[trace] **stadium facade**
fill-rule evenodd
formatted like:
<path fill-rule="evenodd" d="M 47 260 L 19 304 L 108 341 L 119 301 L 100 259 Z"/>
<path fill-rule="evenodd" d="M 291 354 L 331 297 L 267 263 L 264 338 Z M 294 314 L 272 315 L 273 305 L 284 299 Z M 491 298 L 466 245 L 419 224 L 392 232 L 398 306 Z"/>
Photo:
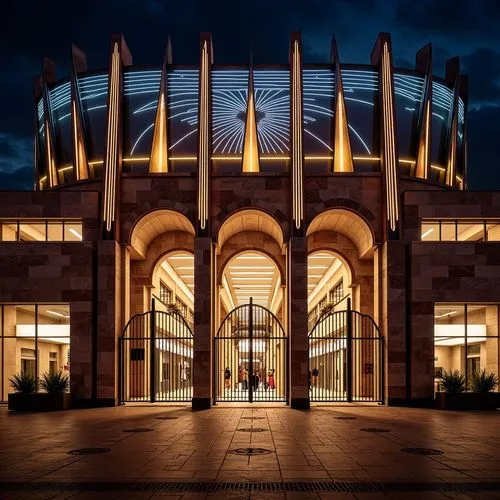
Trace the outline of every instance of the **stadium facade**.
<path fill-rule="evenodd" d="M 288 64 L 222 67 L 216 64 L 210 34 L 203 33 L 200 40 L 199 66 L 174 65 L 169 43 L 163 63 L 153 67 L 135 66 L 123 36 L 112 37 L 108 69 L 88 71 L 85 54 L 73 46 L 71 76 L 56 81 L 53 62 L 44 59 L 42 76 L 35 78 L 34 149 L 35 186 L 32 192 L 2 192 L 0 206 L 0 357 L 3 401 L 8 396 L 8 378 L 21 370 L 38 376 L 47 371 L 62 370 L 70 375 L 74 406 L 109 405 L 132 401 L 191 402 L 196 410 L 228 401 L 288 403 L 292 408 L 308 408 L 311 402 L 372 402 L 414 405 L 432 404 L 443 370 L 460 369 L 468 377 L 482 368 L 498 373 L 499 357 L 500 249 L 500 193 L 467 191 L 467 78 L 461 75 L 458 58 L 447 60 L 444 79 L 434 76 L 430 44 L 417 52 L 415 69 L 394 68 L 390 35 L 379 34 L 367 65 L 341 63 L 334 39 L 329 64 L 303 65 L 300 33 L 291 34 Z"/>

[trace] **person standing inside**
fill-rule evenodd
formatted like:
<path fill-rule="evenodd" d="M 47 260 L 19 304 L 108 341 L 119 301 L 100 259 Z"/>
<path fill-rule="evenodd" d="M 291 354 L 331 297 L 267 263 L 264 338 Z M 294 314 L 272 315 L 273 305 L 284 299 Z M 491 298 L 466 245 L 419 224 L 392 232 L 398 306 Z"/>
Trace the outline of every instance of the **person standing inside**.
<path fill-rule="evenodd" d="M 224 372 L 225 387 L 226 389 L 230 389 L 231 387 L 231 371 L 229 367 L 226 367 L 225 371 Z"/>
<path fill-rule="evenodd" d="M 318 383 L 319 373 L 319 371 L 316 366 L 312 371 L 312 386 L 316 388 Z"/>
<path fill-rule="evenodd" d="M 275 369 L 271 369 L 268 374 L 268 385 L 270 390 L 274 390 L 276 386 L 275 385 L 275 378 L 274 373 L 275 375 Z"/>
<path fill-rule="evenodd" d="M 245 368 L 243 368 L 243 372 L 242 379 L 243 390 L 246 391 L 248 390 L 248 370 Z"/>

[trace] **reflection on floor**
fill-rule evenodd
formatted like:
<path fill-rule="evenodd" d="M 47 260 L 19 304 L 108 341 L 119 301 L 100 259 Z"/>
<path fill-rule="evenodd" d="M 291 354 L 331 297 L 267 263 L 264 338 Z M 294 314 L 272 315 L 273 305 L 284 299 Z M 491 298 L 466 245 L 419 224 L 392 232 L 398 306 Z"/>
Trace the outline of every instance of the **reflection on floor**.
<path fill-rule="evenodd" d="M 500 426 L 497 412 L 454 412 L 381 406 L 316 408 L 306 413 L 283 408 L 217 408 L 204 412 L 192 412 L 189 408 L 173 409 L 157 406 L 126 406 L 55 413 L 50 415 L 35 413 L 15 415 L 0 407 L 1 453 L 0 481 L 18 482 L 25 490 L 5 492 L 0 484 L 0 498 L 39 500 L 51 498 L 76 500 L 183 499 L 290 499 L 409 500 L 480 500 L 500 498 L 498 489 L 487 492 L 488 485 L 500 481 Z M 249 493 L 240 482 L 318 481 L 318 492 L 313 494 L 300 491 L 276 492 L 270 489 Z M 387 495 L 381 490 L 357 489 L 352 493 L 333 493 L 320 489 L 325 481 L 358 486 L 363 482 L 408 483 L 408 487 Z M 198 490 L 202 481 L 237 482 L 238 491 L 203 493 Z M 189 481 L 188 488 L 175 494 L 152 490 L 161 486 L 162 482 Z M 484 490 L 476 493 L 464 488 L 461 492 L 445 490 L 449 483 L 476 485 Z M 68 455 L 73 449 L 105 448 L 106 453 L 86 456 Z M 233 451 L 247 447 L 264 449 L 266 453 L 240 457 Z M 407 453 L 406 449 L 435 449 L 438 454 L 430 456 Z M 423 491 L 416 488 L 426 482 L 435 482 L 439 489 Z M 147 428 L 151 432 L 123 433 L 134 428 Z M 264 429 L 259 432 L 242 431 L 249 427 Z M 371 428 L 383 429 L 387 432 L 366 432 Z M 151 490 L 140 489 L 147 482 Z"/>
<path fill-rule="evenodd" d="M 310 397 L 312 401 L 347 401 L 347 391 L 333 391 L 325 388 L 319 387 L 310 387 Z"/>
<path fill-rule="evenodd" d="M 266 402 L 267 401 L 286 401 L 285 395 L 275 389 L 265 389 L 262 386 L 252 391 L 252 396 L 254 401 Z M 239 389 L 225 389 L 223 393 L 219 393 L 217 396 L 218 401 L 249 401 L 249 391 L 238 388 Z"/>
<path fill-rule="evenodd" d="M 169 391 L 157 392 L 155 401 L 191 401 L 193 393 L 193 389 L 192 386 L 187 386 L 183 388 L 179 388 Z M 147 395 L 139 397 L 130 397 L 128 401 L 135 402 L 150 402 L 150 397 L 148 393 Z"/>

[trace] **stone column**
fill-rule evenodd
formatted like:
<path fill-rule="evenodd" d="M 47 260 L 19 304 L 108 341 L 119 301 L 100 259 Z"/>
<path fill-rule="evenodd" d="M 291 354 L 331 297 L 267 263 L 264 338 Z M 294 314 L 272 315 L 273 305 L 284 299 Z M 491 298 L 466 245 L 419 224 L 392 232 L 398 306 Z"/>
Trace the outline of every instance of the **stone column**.
<path fill-rule="evenodd" d="M 122 319 L 121 308 L 121 293 L 120 289 L 121 279 L 120 263 L 121 259 L 121 248 L 115 240 L 98 241 L 98 281 L 97 306 L 97 404 L 104 405 L 118 404 L 118 339 L 121 332 Z"/>
<path fill-rule="evenodd" d="M 381 312 L 381 321 L 380 325 L 385 343 L 385 365 L 386 397 L 389 404 L 393 403 L 398 404 L 403 403 L 409 396 L 407 392 L 407 362 L 409 358 L 407 354 L 406 327 L 406 310 L 407 306 L 406 299 L 406 255 L 404 242 L 396 241 L 387 241 L 382 248 L 382 265 L 379 271 L 379 280 L 381 284 L 381 304 L 378 305 Z"/>
<path fill-rule="evenodd" d="M 212 320 L 212 278 L 213 260 L 212 243 L 210 237 L 203 236 L 194 238 L 194 279 L 195 283 L 194 314 L 194 338 L 193 361 L 193 393 L 192 406 L 193 410 L 207 409 L 211 407 L 212 399 L 212 334 L 211 330 Z"/>
<path fill-rule="evenodd" d="M 130 251 L 126 246 L 121 249 L 121 299 L 122 321 L 122 330 L 126 324 L 131 316 L 131 301 L 130 264 Z"/>
<path fill-rule="evenodd" d="M 289 397 L 291 409 L 308 409 L 310 405 L 308 382 L 309 358 L 309 349 L 307 315 L 307 257 L 308 253 L 307 238 L 300 235 L 300 237 L 291 237 L 288 252 L 288 274 L 287 278 L 289 295 L 288 300 L 288 330 L 290 359 L 289 366 Z"/>

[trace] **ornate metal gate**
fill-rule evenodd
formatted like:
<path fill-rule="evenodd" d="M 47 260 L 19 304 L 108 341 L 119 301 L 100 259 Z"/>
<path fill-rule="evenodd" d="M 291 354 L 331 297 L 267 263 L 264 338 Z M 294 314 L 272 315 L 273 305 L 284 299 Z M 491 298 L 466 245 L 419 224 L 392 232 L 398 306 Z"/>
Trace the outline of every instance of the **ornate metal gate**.
<path fill-rule="evenodd" d="M 129 320 L 119 340 L 120 402 L 167 402 L 192 401 L 193 346 L 193 332 L 184 318 L 180 313 L 173 311 L 156 311 L 154 298 L 152 304 L 152 310 L 142 314 L 136 314 Z"/>
<path fill-rule="evenodd" d="M 239 306 L 228 314 L 222 323 L 214 340 L 214 401 L 253 402 L 287 402 L 287 358 L 287 338 L 280 322 L 272 312 L 262 306 L 253 304 L 251 299 L 250 304 Z"/>
<path fill-rule="evenodd" d="M 309 384 L 311 401 L 332 402 L 383 402 L 384 375 L 383 356 L 384 351 L 383 338 L 377 325 L 371 317 L 352 310 L 349 298 L 346 310 L 334 311 L 321 316 L 309 334 Z"/>

